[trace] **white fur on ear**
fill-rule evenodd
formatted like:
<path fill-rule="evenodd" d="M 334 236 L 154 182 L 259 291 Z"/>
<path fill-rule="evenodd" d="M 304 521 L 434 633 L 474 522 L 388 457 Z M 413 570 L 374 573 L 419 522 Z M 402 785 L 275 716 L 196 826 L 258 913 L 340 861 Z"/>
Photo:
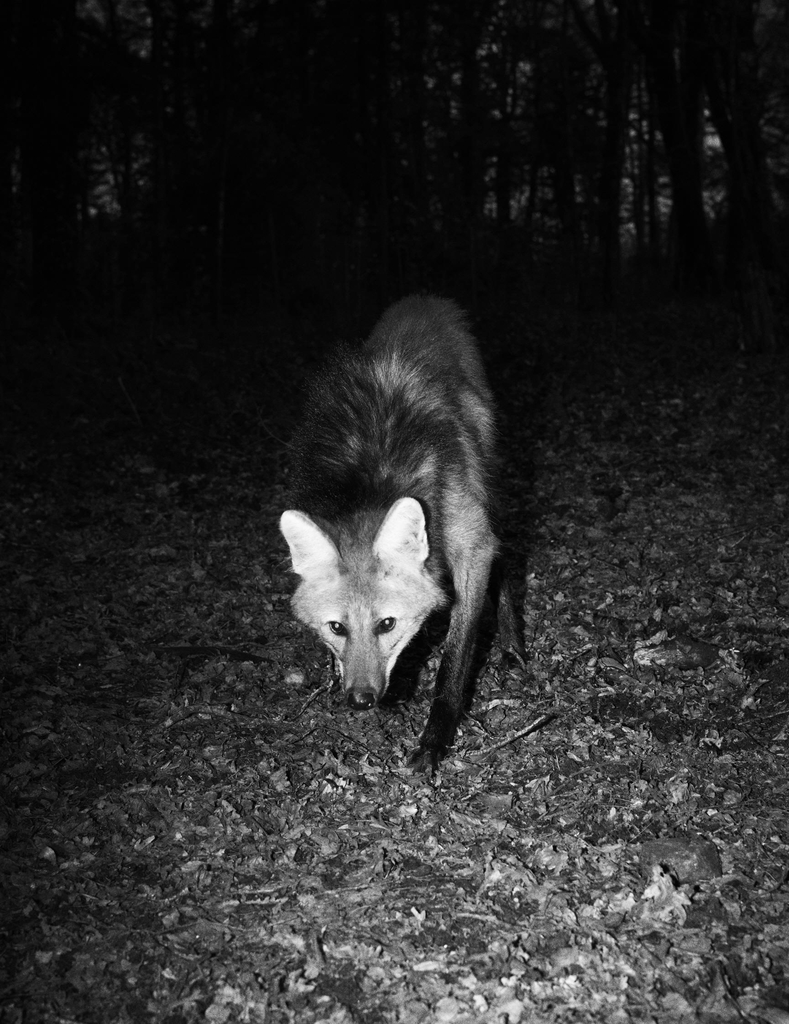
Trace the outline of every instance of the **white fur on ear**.
<path fill-rule="evenodd" d="M 423 508 L 415 498 L 406 497 L 397 500 L 390 508 L 376 536 L 373 546 L 374 554 L 380 558 L 395 561 L 405 557 L 421 563 L 425 561 L 429 552 L 429 547 Z"/>
<path fill-rule="evenodd" d="M 330 538 L 310 517 L 300 511 L 286 510 L 280 518 L 280 529 L 288 544 L 291 556 L 293 571 L 301 576 L 308 575 L 310 571 L 339 561 L 339 552 Z"/>

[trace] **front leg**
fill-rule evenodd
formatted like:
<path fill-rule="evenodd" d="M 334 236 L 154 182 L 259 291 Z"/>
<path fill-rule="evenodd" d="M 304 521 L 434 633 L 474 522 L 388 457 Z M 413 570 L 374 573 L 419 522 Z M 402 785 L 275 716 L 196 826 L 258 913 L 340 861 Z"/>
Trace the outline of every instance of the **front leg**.
<path fill-rule="evenodd" d="M 467 542 L 454 551 L 454 562 L 450 553 L 455 597 L 441 663 L 437 675 L 436 692 L 426 725 L 417 747 L 409 758 L 409 764 L 417 771 L 433 770 L 452 744 L 458 723 L 463 713 L 475 651 L 478 626 L 490 579 L 491 568 L 496 551 L 496 540 L 485 522 L 485 528 L 472 538 L 464 537 Z"/>

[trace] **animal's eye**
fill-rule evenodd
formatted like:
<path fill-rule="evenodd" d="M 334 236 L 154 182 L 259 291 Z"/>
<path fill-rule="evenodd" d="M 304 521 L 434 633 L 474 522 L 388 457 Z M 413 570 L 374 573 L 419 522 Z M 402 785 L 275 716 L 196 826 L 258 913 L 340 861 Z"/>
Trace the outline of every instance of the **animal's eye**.
<path fill-rule="evenodd" d="M 346 636 L 347 632 L 346 627 L 341 622 L 335 621 L 329 621 L 328 625 L 332 633 L 338 636 Z"/>
<path fill-rule="evenodd" d="M 378 629 L 380 633 L 386 633 L 391 631 L 394 627 L 396 623 L 396 619 L 393 617 L 386 617 L 380 621 Z"/>

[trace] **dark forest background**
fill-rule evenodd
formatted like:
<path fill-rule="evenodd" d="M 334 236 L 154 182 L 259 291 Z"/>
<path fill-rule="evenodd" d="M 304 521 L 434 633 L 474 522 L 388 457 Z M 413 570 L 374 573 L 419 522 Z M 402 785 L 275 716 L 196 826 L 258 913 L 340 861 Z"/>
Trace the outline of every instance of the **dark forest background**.
<path fill-rule="evenodd" d="M 410 290 L 428 289 L 457 297 L 470 309 L 550 302 L 597 309 L 644 296 L 721 296 L 738 310 L 744 346 L 769 351 L 781 346 L 789 250 L 789 6 L 782 0 L 35 0 L 5 2 L 0 30 L 3 124 L 0 133 L 0 260 L 5 327 L 35 318 L 69 335 L 182 316 L 218 326 L 232 317 L 298 317 L 341 329 Z"/>

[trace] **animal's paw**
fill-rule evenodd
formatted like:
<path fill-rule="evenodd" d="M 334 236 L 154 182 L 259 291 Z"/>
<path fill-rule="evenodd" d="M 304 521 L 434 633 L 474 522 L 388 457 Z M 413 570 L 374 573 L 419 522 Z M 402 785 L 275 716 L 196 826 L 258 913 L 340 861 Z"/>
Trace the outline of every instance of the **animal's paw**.
<path fill-rule="evenodd" d="M 502 652 L 502 666 L 507 671 L 523 673 L 527 672 L 525 651 L 522 646 L 511 648 L 504 648 Z"/>
<path fill-rule="evenodd" d="M 421 743 L 409 756 L 407 762 L 408 766 L 414 774 L 419 774 L 430 775 L 437 769 L 441 755 L 438 751 L 424 747 Z"/>
<path fill-rule="evenodd" d="M 459 714 L 439 697 L 434 702 L 424 729 L 417 746 L 409 758 L 408 764 L 416 772 L 431 773 L 437 768 L 440 761 L 446 754 L 454 739 Z"/>

